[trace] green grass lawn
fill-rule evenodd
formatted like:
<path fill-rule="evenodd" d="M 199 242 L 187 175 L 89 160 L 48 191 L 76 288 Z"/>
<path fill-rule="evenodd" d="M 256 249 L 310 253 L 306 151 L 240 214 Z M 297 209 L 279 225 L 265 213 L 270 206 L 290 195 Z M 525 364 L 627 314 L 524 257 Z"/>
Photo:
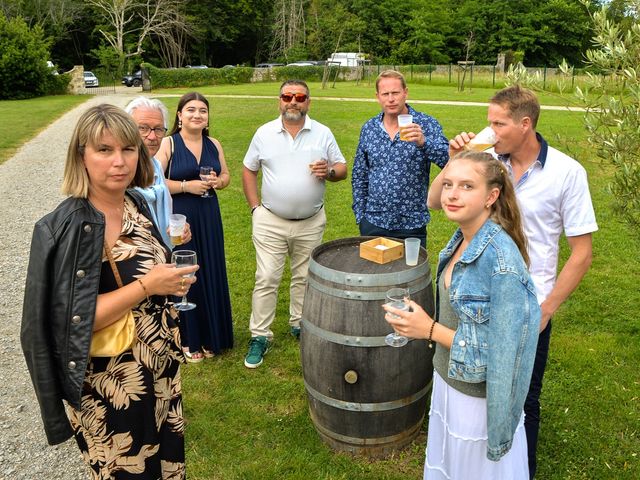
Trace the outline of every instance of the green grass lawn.
<path fill-rule="evenodd" d="M 255 267 L 249 210 L 243 196 L 241 182 L 242 159 L 256 127 L 277 116 L 276 83 L 202 88 L 208 94 L 270 95 L 273 99 L 211 98 L 211 133 L 222 142 L 232 178 L 231 186 L 219 193 L 225 233 L 227 266 L 231 292 L 236 345 L 233 350 L 197 365 L 187 365 L 183 371 L 188 473 L 191 479 L 297 479 L 348 480 L 421 479 L 424 460 L 425 431 L 405 450 L 386 460 L 371 460 L 333 453 L 319 438 L 309 418 L 297 343 L 288 333 L 288 275 L 283 280 L 274 327 L 276 343 L 260 368 L 251 371 L 242 366 L 249 336 L 248 325 Z M 613 215 L 605 187 L 611 175 L 610 167 L 601 165 L 587 143 L 579 112 L 543 111 L 539 123 L 539 130 L 551 144 L 577 158 L 587 169 L 600 230 L 594 235 L 594 262 L 580 287 L 555 316 L 550 357 L 542 399 L 542 427 L 539 446 L 538 480 L 591 479 L 630 480 L 640 478 L 640 340 L 640 301 L 636 279 L 640 278 L 639 239 Z M 376 103 L 320 101 L 312 103 L 310 115 L 332 129 L 351 167 L 361 125 L 379 111 Z M 326 204 L 328 220 L 325 241 L 358 234 L 351 209 L 350 180 L 327 186 Z M 420 105 L 418 109 L 437 117 L 449 137 L 463 130 L 478 130 L 486 124 L 486 107 Z M 429 228 L 429 252 L 432 264 L 455 227 L 436 211 Z M 372 86 L 345 88 L 325 92 L 312 83 L 313 96 L 372 97 Z M 436 93 L 438 98 L 429 97 L 429 88 L 410 87 L 414 98 L 443 99 L 452 91 Z M 473 90 L 474 100 L 486 101 L 493 92 Z M 173 116 L 178 98 L 163 98 Z M 0 110 L 0 125 L 5 125 L 5 110 Z M 565 260 L 569 251 L 564 243 L 561 255 Z"/>
<path fill-rule="evenodd" d="M 242 363 L 249 337 L 248 322 L 255 264 L 249 212 L 242 193 L 241 174 L 243 156 L 256 127 L 276 116 L 277 100 L 212 98 L 211 133 L 222 141 L 233 180 L 229 188 L 220 193 L 233 307 L 236 348 L 216 359 L 184 368 L 184 377 L 189 473 L 193 479 L 300 479 L 394 479 L 421 478 L 424 459 L 424 434 L 407 450 L 389 460 L 375 461 L 332 453 L 319 439 L 308 416 L 297 342 L 287 335 L 288 301 L 287 278 L 280 291 L 275 332 L 275 347 L 266 357 L 265 364 L 255 371 L 247 370 Z M 539 130 L 552 144 L 576 157 L 587 168 L 601 231 L 594 236 L 594 266 L 577 291 L 555 317 L 550 360 L 542 399 L 543 419 L 539 451 L 539 479 L 634 479 L 639 477 L 640 427 L 639 376 L 637 368 L 640 352 L 638 311 L 640 306 L 635 283 L 640 273 L 637 238 L 612 215 L 605 187 L 611 172 L 600 164 L 586 142 L 580 113 L 543 111 Z M 320 102 L 312 103 L 310 116 L 330 126 L 351 166 L 361 124 L 379 111 L 376 104 L 357 102 Z M 326 201 L 328 219 L 325 241 L 358 234 L 351 210 L 351 184 L 347 181 L 328 185 Z M 419 106 L 440 120 L 448 137 L 462 130 L 482 128 L 486 122 L 486 107 Z M 454 227 L 437 211 L 429 229 L 429 252 L 433 263 Z M 269 95 L 278 89 L 273 83 L 270 92 L 264 85 L 211 88 L 207 92 Z M 165 98 L 172 112 L 178 99 Z M 564 259 L 569 253 L 565 244 L 562 253 Z M 339 94 L 348 97 L 347 89 Z"/>
<path fill-rule="evenodd" d="M 62 96 L 51 96 L 25 100 L 0 101 L 0 158 L 0 164 L 12 156 L 20 146 L 61 115 L 75 106 L 87 100 L 87 96 L 60 95 Z"/>
<path fill-rule="evenodd" d="M 455 85 L 433 85 L 408 82 L 409 99 L 420 100 L 467 102 L 488 102 L 496 90 L 491 88 L 481 87 L 469 89 L 459 93 Z M 320 82 L 309 82 L 312 97 L 328 97 L 370 99 L 375 102 L 375 80 L 360 82 L 336 82 L 335 87 L 330 83 L 324 90 Z M 196 90 L 206 95 L 260 95 L 277 97 L 280 83 L 265 82 L 261 83 L 230 85 L 215 85 L 195 88 Z M 540 95 L 540 102 L 546 105 L 560 105 L 576 104 L 571 95 L 562 96 L 557 94 L 545 92 Z M 152 93 L 181 95 L 186 91 L 183 89 L 157 89 Z"/>

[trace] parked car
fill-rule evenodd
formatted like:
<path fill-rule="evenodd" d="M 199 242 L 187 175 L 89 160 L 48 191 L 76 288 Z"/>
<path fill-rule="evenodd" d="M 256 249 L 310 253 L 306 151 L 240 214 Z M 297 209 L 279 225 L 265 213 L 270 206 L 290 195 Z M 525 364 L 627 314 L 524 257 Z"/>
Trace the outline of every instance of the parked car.
<path fill-rule="evenodd" d="M 287 66 L 313 66 L 317 65 L 313 62 L 309 61 L 297 61 L 299 62 L 295 62 L 287 64 Z"/>
<path fill-rule="evenodd" d="M 276 67 L 283 66 L 286 64 L 280 63 L 261 63 L 256 65 L 256 68 L 271 68 Z"/>
<path fill-rule="evenodd" d="M 197 65 L 191 66 L 193 65 L 188 65 L 184 68 L 202 69 L 206 69 L 209 67 L 205 65 Z"/>
<path fill-rule="evenodd" d="M 138 87 L 142 85 L 142 73 L 140 69 L 134 73 L 126 75 L 122 77 L 122 83 L 128 87 Z"/>
<path fill-rule="evenodd" d="M 99 86 L 99 82 L 97 77 L 90 71 L 85 71 L 84 74 L 84 79 L 85 87 L 97 87 Z"/>

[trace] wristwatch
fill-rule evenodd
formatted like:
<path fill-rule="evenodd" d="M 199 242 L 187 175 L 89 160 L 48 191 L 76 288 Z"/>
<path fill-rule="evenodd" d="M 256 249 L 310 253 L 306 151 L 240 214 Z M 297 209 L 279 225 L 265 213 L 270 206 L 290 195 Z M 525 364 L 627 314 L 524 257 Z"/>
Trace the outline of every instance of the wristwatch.
<path fill-rule="evenodd" d="M 331 168 L 329 171 L 328 176 L 328 178 L 332 178 L 335 177 L 335 169 Z"/>

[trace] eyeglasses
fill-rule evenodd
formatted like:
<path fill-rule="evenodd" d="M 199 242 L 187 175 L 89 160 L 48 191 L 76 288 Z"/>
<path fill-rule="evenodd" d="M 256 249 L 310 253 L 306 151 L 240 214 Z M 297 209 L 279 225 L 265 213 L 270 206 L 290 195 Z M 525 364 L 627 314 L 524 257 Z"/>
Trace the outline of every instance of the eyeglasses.
<path fill-rule="evenodd" d="M 285 103 L 289 103 L 295 98 L 296 102 L 299 103 L 303 103 L 308 99 L 308 95 L 302 93 L 290 94 L 284 93 L 280 95 L 280 97 Z"/>
<path fill-rule="evenodd" d="M 160 127 L 152 128 L 148 126 L 144 125 L 139 125 L 138 129 L 141 135 L 145 138 L 149 136 L 152 130 L 155 133 L 156 137 L 164 137 L 167 131 L 167 129 L 163 127 Z"/>

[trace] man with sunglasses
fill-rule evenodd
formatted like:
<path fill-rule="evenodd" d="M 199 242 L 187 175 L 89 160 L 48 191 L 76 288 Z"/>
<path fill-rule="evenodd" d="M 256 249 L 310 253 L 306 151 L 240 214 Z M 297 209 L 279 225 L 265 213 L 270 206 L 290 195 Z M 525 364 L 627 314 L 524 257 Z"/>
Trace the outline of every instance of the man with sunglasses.
<path fill-rule="evenodd" d="M 243 173 L 243 189 L 252 214 L 253 240 L 256 251 L 256 280 L 252 298 L 252 312 L 250 320 L 251 341 L 244 363 L 247 368 L 259 368 L 273 340 L 273 333 L 270 327 L 275 317 L 277 294 L 287 256 L 289 254 L 291 272 L 289 329 L 295 338 L 299 338 L 302 307 L 311 250 L 321 243 L 326 221 L 323 201 L 326 182 L 337 182 L 347 177 L 346 162 L 330 129 L 307 116 L 310 103 L 309 89 L 305 82 L 298 80 L 288 80 L 281 84 L 279 102 L 280 117 L 258 128 L 245 155 Z M 258 172 L 262 168 L 262 186 L 258 193 Z"/>
<path fill-rule="evenodd" d="M 352 176 L 353 210 L 361 235 L 402 238 L 415 237 L 420 238 L 423 248 L 426 244 L 426 226 L 430 218 L 426 203 L 426 199 L 429 182 L 430 165 L 434 163 L 443 169 L 448 160 L 448 142 L 439 123 L 432 117 L 414 109 L 406 103 L 408 92 L 405 80 L 401 73 L 393 70 L 385 70 L 376 79 L 376 97 L 383 111 L 368 121 L 362 128 L 354 162 Z M 403 128 L 402 140 L 399 133 L 398 116 L 402 114 L 410 114 L 413 118 L 412 123 Z"/>

